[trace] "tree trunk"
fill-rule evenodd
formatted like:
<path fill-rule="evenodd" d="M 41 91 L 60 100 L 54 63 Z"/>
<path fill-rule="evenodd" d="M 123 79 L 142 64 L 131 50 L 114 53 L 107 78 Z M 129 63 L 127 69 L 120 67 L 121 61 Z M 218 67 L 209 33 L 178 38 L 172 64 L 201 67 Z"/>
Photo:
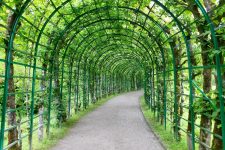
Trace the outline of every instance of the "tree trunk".
<path fill-rule="evenodd" d="M 83 90 L 82 88 L 83 92 L 83 109 L 87 109 L 87 85 L 86 87 L 87 83 L 87 75 L 86 66 L 86 62 L 84 62 L 83 71 Z"/>
<path fill-rule="evenodd" d="M 206 33 L 207 22 L 205 21 L 203 22 L 197 22 L 196 25 L 198 31 L 200 35 L 199 40 L 200 38 L 201 47 L 201 51 L 203 66 L 206 66 L 211 65 L 210 52 L 208 51 L 211 47 L 211 45 L 207 36 L 202 34 Z M 211 134 L 205 130 L 206 129 L 210 131 L 212 126 L 211 118 L 207 117 L 205 114 L 211 115 L 212 113 L 213 112 L 209 109 L 206 109 L 205 111 L 201 113 L 201 117 L 200 126 L 204 129 L 200 129 L 200 138 L 199 149 L 202 150 L 207 150 L 207 147 L 200 143 L 204 143 L 206 145 L 210 146 L 211 138 Z M 203 71 L 203 90 L 205 94 L 208 94 L 211 90 L 211 76 L 212 70 L 211 68 L 209 69 L 204 68 Z M 195 20 L 197 20 L 202 17 L 198 9 L 198 6 L 192 1 L 194 0 L 189 0 L 188 2 Z M 204 99 L 203 100 L 203 105 L 206 107 L 208 105 L 208 101 Z M 206 4 L 212 4 L 206 0 L 205 3 Z M 207 5 L 207 9 L 208 9 L 212 8 L 208 5 Z"/>
<path fill-rule="evenodd" d="M 74 79 L 73 80 L 75 81 L 74 86 L 74 113 L 78 112 L 77 111 L 77 85 L 76 87 L 77 79 L 77 72 L 75 68 L 74 73 Z"/>
<path fill-rule="evenodd" d="M 44 106 L 41 104 L 38 109 L 39 118 L 38 123 L 39 124 L 38 129 L 38 140 L 41 141 L 43 140 L 44 128 L 44 119 L 43 115 L 44 111 Z"/>
<path fill-rule="evenodd" d="M 213 134 L 216 135 L 220 135 L 222 138 L 222 133 L 221 118 L 220 113 L 218 113 L 215 120 L 214 121 L 214 125 Z M 219 138 L 215 136 L 213 136 L 212 146 L 211 149 L 214 150 L 222 150 L 223 148 L 223 143 L 222 139 Z M 217 103 L 217 105 L 216 103 L 218 109 L 220 109 L 220 101 L 218 95 L 216 99 Z M 218 91 L 218 84 L 217 75 L 215 75 L 216 91 Z M 221 62 L 221 64 L 224 64 L 224 59 L 221 54 L 220 56 Z M 225 78 L 225 73 L 223 73 L 222 78 L 224 84 Z M 225 45 L 223 40 L 222 42 L 220 39 L 219 43 L 221 43 L 221 47 L 223 42 L 223 45 Z M 223 89 L 225 89 L 225 85 L 223 85 Z M 225 93 L 222 94 L 225 95 Z"/>
<path fill-rule="evenodd" d="M 22 149 L 22 134 L 21 121 L 22 119 L 20 111 L 19 114 L 19 119 L 17 120 L 18 128 L 17 126 L 18 130 L 18 138 L 20 141 L 18 143 L 19 149 Z"/>
<path fill-rule="evenodd" d="M 22 4 L 21 5 L 21 1 L 19 1 L 15 4 L 16 6 L 16 11 L 14 12 L 9 13 L 9 15 L 7 19 L 7 28 L 6 35 L 4 41 L 5 46 L 6 60 L 8 56 L 8 54 L 9 38 L 11 33 L 12 27 L 16 19 L 17 15 L 15 12 L 18 12 Z M 14 52 L 12 51 L 10 59 L 11 59 L 10 70 L 9 76 L 10 76 L 8 83 L 8 93 L 15 93 L 14 78 L 13 80 L 14 72 L 14 66 L 13 64 Z M 16 127 L 11 129 L 8 132 L 8 144 L 10 144 L 18 140 L 18 131 Z M 8 117 L 8 125 L 9 127 L 17 125 L 16 117 L 16 113 L 15 111 L 11 111 L 7 113 Z M 10 109 L 15 109 L 16 107 L 15 98 L 15 94 L 11 94 L 7 96 L 7 108 Z M 20 150 L 21 148 L 17 142 L 16 144 L 12 146 L 9 150 Z M 18 26 L 17 30 L 19 28 Z"/>
<path fill-rule="evenodd" d="M 191 114 L 192 115 L 190 108 L 189 110 L 188 115 L 188 119 L 187 134 L 187 145 L 189 150 L 192 150 L 193 146 L 192 141 L 192 136 L 191 132 L 192 130 L 192 126 L 190 122 L 191 122 L 191 116 L 192 118 Z M 193 50 L 192 44 L 190 40 L 191 34 L 189 31 L 188 42 L 189 42 L 188 44 L 190 48 L 190 51 L 191 63 L 194 67 L 195 65 L 196 67 L 197 63 Z M 195 80 L 196 75 L 197 77 L 197 72 L 196 74 L 194 70 L 192 73 L 192 80 Z M 192 91 L 193 99 L 195 98 L 195 88 L 193 87 Z M 195 118 L 195 113 L 193 117 Z"/>
<path fill-rule="evenodd" d="M 56 105 L 57 111 L 57 118 L 60 124 L 61 124 L 61 123 L 66 121 L 66 116 L 64 108 L 62 103 L 63 103 L 60 96 L 60 88 L 59 73 L 59 59 L 55 59 L 54 75 L 54 93 Z"/>
<path fill-rule="evenodd" d="M 160 111 L 161 109 L 160 114 L 160 124 L 163 125 L 164 123 L 164 104 L 165 106 L 164 101 L 164 89 L 163 89 L 165 85 L 164 84 L 163 80 L 158 81 L 160 82 L 160 91 L 159 92 L 161 96 L 160 97 L 161 102 L 160 105 Z"/>
<path fill-rule="evenodd" d="M 90 73 L 93 74 L 89 77 L 91 78 L 90 81 L 90 90 L 91 102 L 94 103 L 96 102 L 95 91 L 95 79 L 94 81 L 95 77 L 93 72 L 91 69 Z"/>
<path fill-rule="evenodd" d="M 221 120 L 220 115 L 219 113 L 216 117 L 216 119 L 214 121 L 214 126 L 213 133 L 221 136 L 222 138 L 222 127 L 220 127 L 221 123 Z M 211 149 L 214 150 L 222 150 L 223 148 L 223 143 L 222 139 L 219 138 L 215 136 L 213 136 L 212 145 Z M 217 107 L 219 108 L 220 106 L 219 99 L 217 96 L 216 100 L 218 101 L 217 103 Z M 215 78 L 217 78 L 216 76 Z"/>
<path fill-rule="evenodd" d="M 64 109 L 63 100 L 61 98 L 60 86 L 59 75 L 60 70 L 59 57 L 60 50 L 62 46 L 62 41 L 60 44 L 59 42 L 59 47 L 57 48 L 56 49 L 54 57 L 54 65 L 53 63 L 54 67 L 54 95 L 56 104 L 57 114 L 57 119 L 60 126 L 62 122 L 65 122 L 67 117 L 65 107 Z M 62 82 L 61 84 L 63 84 Z"/>
<path fill-rule="evenodd" d="M 183 109 L 181 105 L 182 105 L 181 102 L 181 78 L 180 71 L 178 70 L 176 72 L 176 77 L 177 81 L 176 85 L 177 101 L 177 106 L 178 112 L 177 110 L 178 115 L 177 119 L 178 129 L 178 140 L 181 140 L 181 133 L 180 129 L 181 123 L 181 118 L 183 114 Z M 180 44 L 176 47 L 179 47 L 174 49 L 175 51 L 176 64 L 175 64 L 177 69 L 179 69 L 181 68 L 181 63 L 182 53 L 181 42 L 179 38 L 178 40 L 178 44 Z"/>
<path fill-rule="evenodd" d="M 221 118 L 220 113 L 218 113 L 215 120 L 214 121 L 214 126 L 213 133 L 218 135 L 222 136 L 222 127 L 220 127 L 221 123 Z M 222 139 L 219 138 L 215 136 L 213 136 L 212 146 L 212 150 L 216 150 L 223 149 L 223 144 L 221 143 L 223 143 Z M 218 43 L 220 47 L 225 46 L 225 41 L 222 37 L 223 33 L 217 33 L 217 37 L 219 37 L 218 39 Z M 215 20 L 216 20 L 220 23 L 223 17 L 224 19 L 225 15 L 225 11 L 222 15 L 218 16 Z M 223 65 L 224 65 L 224 58 L 222 53 L 220 53 L 220 64 Z M 217 77 L 215 74 L 216 91 L 218 91 L 218 82 Z M 225 72 L 222 72 L 222 83 L 224 83 L 225 81 Z M 217 108 L 220 109 L 220 104 L 218 96 L 217 97 L 216 99 L 217 103 Z M 220 0 L 220 4 L 225 3 L 225 1 Z M 225 84 L 223 84 L 223 89 L 225 89 Z M 214 62 L 216 65 L 216 61 L 214 57 Z M 225 95 L 225 92 L 223 92 L 223 95 Z M 218 27 L 218 24 L 217 25 Z M 224 98 L 223 99 L 224 101 Z"/>
<path fill-rule="evenodd" d="M 14 74 L 14 67 L 12 63 L 10 66 L 10 76 L 11 78 L 9 79 L 8 88 L 8 93 L 15 93 L 15 90 L 14 81 L 12 77 Z M 8 144 L 10 144 L 18 140 L 18 133 L 17 128 L 14 128 L 8 131 Z M 12 111 L 10 112 L 8 112 L 8 126 L 13 126 L 17 124 L 16 121 L 16 112 Z M 14 109 L 16 108 L 15 99 L 15 95 L 12 94 L 8 96 L 7 101 L 7 107 L 10 109 Z M 18 144 L 15 144 L 14 146 L 9 149 L 13 150 L 19 150 L 19 148 Z M 13 60 L 13 55 L 11 57 Z"/>
<path fill-rule="evenodd" d="M 179 39 L 177 39 L 173 38 L 173 41 L 171 43 L 172 49 L 173 47 L 174 52 L 176 73 L 175 72 L 176 83 L 175 88 L 176 86 L 176 102 L 178 103 L 174 104 L 174 105 L 177 110 L 173 110 L 177 112 L 174 113 L 177 113 L 177 121 L 175 117 L 174 119 L 174 124 L 178 124 L 176 125 L 180 126 L 180 117 L 182 117 L 183 112 L 183 108 L 181 106 L 181 79 L 180 74 L 178 69 L 179 69 L 181 65 L 181 61 L 182 49 L 181 50 L 180 45 L 181 43 Z M 174 130 L 175 134 L 177 132 L 177 139 L 180 140 L 181 138 L 181 134 L 180 127 L 177 128 L 177 130 L 176 132 L 176 128 L 174 126 Z M 177 42 L 178 44 L 178 45 L 176 44 Z"/>
<path fill-rule="evenodd" d="M 180 141 L 181 137 L 181 132 L 180 127 L 182 127 L 181 122 L 181 117 L 183 117 L 183 104 L 184 102 L 183 97 L 182 93 L 183 95 L 182 84 L 182 72 L 183 74 L 182 70 L 180 70 L 178 74 L 179 77 L 178 82 L 180 83 L 176 84 L 179 86 L 179 91 L 178 96 L 179 94 L 178 99 L 179 97 L 178 101 L 179 99 L 178 106 L 178 115 L 179 113 L 178 120 L 178 126 L 181 126 L 177 129 L 179 129 L 178 132 L 178 137 Z M 182 58 L 182 41 L 181 43 L 180 39 L 178 40 L 179 46 L 179 50 L 178 54 L 179 56 L 177 57 Z M 180 58 L 178 61 L 178 65 L 180 66 L 177 66 L 181 69 L 182 67 L 181 60 Z"/>
<path fill-rule="evenodd" d="M 38 106 L 39 122 L 38 121 L 39 126 L 38 131 L 38 140 L 41 141 L 43 140 L 44 130 L 44 114 L 43 116 L 44 110 L 44 101 L 46 86 L 46 81 L 47 69 L 48 63 L 47 65 L 48 55 L 46 51 L 45 53 L 44 58 L 43 62 L 44 61 L 42 65 L 43 70 L 42 73 L 42 79 L 40 85 L 42 93 L 43 93 L 41 97 L 40 96 L 40 100 Z"/>
<path fill-rule="evenodd" d="M 221 125 L 220 114 L 218 113 L 216 117 L 216 118 L 220 118 L 219 119 L 215 119 L 214 122 L 214 126 L 213 133 L 219 135 L 223 136 L 222 135 L 222 127 L 218 127 Z M 212 150 L 224 149 L 223 148 L 222 139 L 219 138 L 215 136 L 213 136 L 212 147 L 211 146 Z M 218 41 L 219 46 L 222 47 L 220 46 L 225 46 L 225 42 L 222 36 L 224 34 L 222 33 L 217 33 Z M 219 22 L 213 23 L 217 26 L 219 26 L 220 21 L 221 23 L 222 18 L 224 18 L 225 16 L 225 12 L 221 15 L 217 16 L 217 18 L 215 20 Z M 222 54 L 220 54 L 220 62 L 221 60 L 220 64 L 223 65 L 224 63 L 224 58 Z M 220 6 L 223 6 L 225 3 L 225 1 L 224 0 L 220 0 L 219 3 Z M 222 83 L 223 83 L 225 82 L 225 72 L 223 72 L 222 77 Z M 219 109 L 220 107 L 219 98 L 216 99 L 217 103 L 217 108 Z M 218 92 L 217 76 L 215 76 L 216 85 L 216 89 Z M 223 88 L 224 89 L 225 89 L 225 85 L 223 84 Z M 225 93 L 222 94 L 225 95 Z M 215 64 L 215 59 L 214 62 Z"/>
<path fill-rule="evenodd" d="M 29 92 L 30 83 L 31 81 L 30 82 L 31 72 L 31 68 L 29 67 L 28 71 L 28 75 L 29 79 L 27 81 L 25 85 L 25 89 L 26 93 L 25 97 L 26 101 L 25 99 L 26 110 L 26 114 L 27 120 L 29 120 L 27 123 L 27 129 L 28 133 L 30 130 L 30 116 L 29 118 L 30 112 L 29 114 L 30 110 L 29 107 L 30 109 L 30 104 L 29 99 L 30 101 L 30 95 L 28 94 Z M 30 140 L 30 135 L 29 133 L 28 138 L 29 145 L 31 144 L 29 138 Z M 27 73 L 26 72 L 26 68 L 25 71 L 25 77 Z M 31 59 L 29 63 L 30 63 L 31 66 L 32 61 L 31 63 Z"/>

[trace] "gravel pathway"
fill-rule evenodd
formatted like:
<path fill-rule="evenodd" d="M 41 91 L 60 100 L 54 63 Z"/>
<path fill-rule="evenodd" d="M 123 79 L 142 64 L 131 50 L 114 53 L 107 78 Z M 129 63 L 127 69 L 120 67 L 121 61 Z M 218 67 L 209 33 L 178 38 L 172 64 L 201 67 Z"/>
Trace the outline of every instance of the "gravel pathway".
<path fill-rule="evenodd" d="M 98 108 L 94 111 L 82 118 L 70 131 L 69 135 L 60 141 L 52 150 L 162 150 L 164 149 L 158 140 L 149 128 L 143 117 L 139 104 L 139 98 L 144 92 L 131 92 L 113 98 L 113 99 L 107 102 L 102 106 Z"/>

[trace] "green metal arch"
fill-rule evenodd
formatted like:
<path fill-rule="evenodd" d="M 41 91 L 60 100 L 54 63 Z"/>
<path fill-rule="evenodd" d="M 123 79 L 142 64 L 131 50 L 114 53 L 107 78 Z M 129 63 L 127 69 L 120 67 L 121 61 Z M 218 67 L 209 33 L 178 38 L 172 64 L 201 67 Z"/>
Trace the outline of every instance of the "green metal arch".
<path fill-rule="evenodd" d="M 13 26 L 13 30 L 10 36 L 9 49 L 7 53 L 6 66 L 6 73 L 4 73 L 8 76 L 5 79 L 5 87 L 7 87 L 7 83 L 9 76 L 8 77 L 9 71 L 10 71 L 9 66 L 11 62 L 10 55 L 11 55 L 13 40 L 15 35 L 15 31 L 18 23 L 18 21 L 21 17 L 24 11 L 28 5 L 30 1 L 31 0 L 27 0 L 22 7 L 21 11 L 17 14 L 19 14 L 16 19 L 17 20 L 14 24 Z M 183 27 L 179 20 L 178 19 L 173 13 L 169 11 L 169 9 L 157 0 L 152 0 L 169 14 L 171 16 L 172 16 L 180 29 L 183 35 L 183 37 L 186 43 L 187 53 L 188 55 L 189 51 L 189 46 L 187 42 L 187 38 L 184 32 L 183 31 Z M 222 82 L 219 81 L 223 81 L 221 79 L 221 68 L 219 55 L 217 53 L 216 58 L 216 65 L 217 69 L 216 69 L 219 79 L 218 84 L 220 88 L 219 95 L 221 106 L 221 112 L 224 112 L 223 100 L 222 95 Z M 197 0 L 195 0 L 195 2 L 198 6 L 202 12 L 204 16 L 209 23 L 211 29 L 212 37 L 215 49 L 218 50 L 218 44 L 217 39 L 215 35 L 214 27 L 210 19 L 206 13 L 204 9 L 201 5 L 201 3 Z M 36 68 L 36 57 L 34 57 L 34 68 L 32 82 L 32 99 L 34 100 L 34 93 L 36 74 L 35 72 Z M 189 73 L 189 78 L 190 92 L 191 94 L 192 85 L 191 74 L 192 70 L 191 67 L 191 63 L 189 62 L 189 68 L 190 68 Z M 69 0 L 68 0 L 63 3 L 57 8 L 56 8 L 54 12 L 56 13 L 61 8 L 69 2 L 71 1 Z M 7 90 L 5 90 L 4 93 L 4 101 L 6 101 L 7 94 Z M 223 124 L 225 123 L 224 116 L 221 116 L 221 119 Z M 190 106 L 192 106 L 192 101 L 193 99 L 190 95 Z M 1 138 L 4 137 L 4 132 L 1 132 Z M 39 48 L 37 48 L 39 44 L 37 41 L 35 50 Z M 223 138 L 225 135 L 225 129 L 223 129 Z M 3 140 L 0 144 L 0 147 L 3 147 Z M 3 112 L 5 112 L 6 108 L 6 106 L 3 107 Z M 5 127 L 4 126 L 1 122 L 1 127 Z M 31 122 L 31 128 L 33 123 L 34 122 Z M 35 51 L 35 54 L 37 54 L 37 51 Z M 188 61 L 191 61 L 190 60 L 188 57 Z M 33 108 L 33 103 L 31 105 Z M 135 11 L 139 11 L 137 10 L 135 9 Z M 38 37 L 39 39 L 40 41 L 40 37 Z M 223 143 L 224 144 L 225 144 L 224 140 Z M 194 130 L 193 126 L 192 129 Z M 51 15 L 54 16 L 54 14 Z M 221 114 L 224 115 L 224 113 Z M 3 117 L 2 117 L 3 119 L 5 118 Z M 193 139 L 194 141 L 194 136 Z M 225 139 L 224 137 L 223 140 Z"/>

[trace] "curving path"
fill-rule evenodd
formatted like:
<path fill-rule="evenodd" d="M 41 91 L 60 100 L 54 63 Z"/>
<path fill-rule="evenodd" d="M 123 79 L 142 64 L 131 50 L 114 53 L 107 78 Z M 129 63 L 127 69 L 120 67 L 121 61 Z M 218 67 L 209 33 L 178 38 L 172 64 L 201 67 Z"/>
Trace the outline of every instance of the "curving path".
<path fill-rule="evenodd" d="M 139 106 L 139 97 L 144 94 L 141 92 L 132 92 L 115 97 L 106 103 L 80 120 L 71 130 L 68 136 L 61 140 L 52 150 L 162 150 L 164 149 L 158 140 L 152 132 L 145 121 Z"/>

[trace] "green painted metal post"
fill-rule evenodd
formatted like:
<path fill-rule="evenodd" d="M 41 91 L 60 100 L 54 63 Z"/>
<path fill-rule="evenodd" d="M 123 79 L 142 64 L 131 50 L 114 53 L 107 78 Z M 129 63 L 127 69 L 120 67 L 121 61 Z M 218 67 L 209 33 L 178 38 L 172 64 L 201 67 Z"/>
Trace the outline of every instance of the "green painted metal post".
<path fill-rule="evenodd" d="M 107 77 L 107 73 L 106 71 L 104 76 L 105 84 L 105 96 L 108 97 L 108 84 Z"/>
<path fill-rule="evenodd" d="M 144 84 L 144 94 L 145 102 L 149 107 L 149 101 L 147 95 L 147 83 L 148 79 L 147 81 L 148 76 L 146 71 L 145 70 Z M 133 83 L 133 80 L 132 81 Z"/>
<path fill-rule="evenodd" d="M 128 93 L 129 89 L 129 81 L 127 77 L 126 79 L 126 90 Z"/>
<path fill-rule="evenodd" d="M 115 89 L 114 91 L 115 85 L 115 75 L 113 71 L 112 80 L 112 93 L 115 94 Z"/>
<path fill-rule="evenodd" d="M 73 63 L 70 63 L 69 70 L 69 88 L 68 86 L 69 90 L 69 92 L 68 95 L 69 93 L 68 100 L 68 119 L 71 115 L 71 98 L 72 84 L 72 73 Z"/>
<path fill-rule="evenodd" d="M 88 67 L 87 78 L 88 78 L 87 89 L 87 106 L 89 106 L 90 102 L 90 81 L 91 83 L 90 79 L 91 81 L 90 72 L 90 67 Z"/>
<path fill-rule="evenodd" d="M 77 75 L 76 79 L 77 77 L 76 82 L 76 113 L 78 113 L 79 107 L 78 109 L 79 105 L 78 102 L 79 104 L 79 76 L 80 72 L 79 74 L 80 70 L 80 66 L 78 64 L 77 66 Z"/>
<path fill-rule="evenodd" d="M 35 89 L 36 73 L 36 62 L 33 69 L 32 85 L 31 99 L 30 110 L 30 127 L 29 131 L 30 129 L 29 134 L 29 145 L 30 143 L 29 148 L 29 150 L 32 150 L 32 146 L 33 134 L 32 135 L 33 131 L 33 122 L 34 116 L 33 118 L 34 114 L 34 109 L 35 93 Z"/>
<path fill-rule="evenodd" d="M 148 78 L 149 90 L 149 96 L 148 101 L 149 105 L 148 103 L 149 109 L 151 109 L 152 112 L 152 102 L 153 96 L 153 92 L 152 88 L 153 90 L 152 86 L 153 82 L 152 77 L 152 68 L 148 74 Z"/>
<path fill-rule="evenodd" d="M 86 61 L 83 69 L 83 105 L 84 109 L 87 109 L 87 101 L 86 88 L 86 77 L 87 79 L 86 72 Z"/>
<path fill-rule="evenodd" d="M 176 78 L 177 70 L 175 63 L 175 59 L 174 48 L 172 43 L 169 44 L 172 51 L 172 55 L 174 59 L 173 60 L 173 72 L 174 80 L 173 78 L 174 89 L 174 93 L 173 91 L 174 97 L 174 122 L 173 120 L 175 127 L 175 129 L 174 136 L 177 141 L 178 135 L 178 121 L 177 123 L 178 119 L 178 115 L 177 117 L 178 112 L 177 97 L 177 93 L 176 86 L 177 82 Z"/>
<path fill-rule="evenodd" d="M 159 123 L 160 113 L 160 103 L 159 105 L 160 101 L 159 88 L 159 71 L 157 70 L 159 70 L 157 66 L 156 71 L 156 83 L 157 85 L 156 86 L 157 90 L 156 88 L 157 92 L 157 106 L 156 104 L 157 110 L 157 120 Z"/>
<path fill-rule="evenodd" d="M 50 62 L 49 75 L 50 73 L 49 84 L 49 89 L 48 104 L 48 113 L 47 124 L 47 128 L 46 133 L 47 131 L 47 136 L 49 136 L 50 132 L 50 128 L 51 114 L 51 109 L 52 95 L 52 87 L 53 73 L 53 60 L 51 60 Z"/>
<path fill-rule="evenodd" d="M 156 107 L 155 101 L 156 93 L 155 88 L 156 90 L 155 85 L 155 75 L 156 71 L 154 71 L 156 69 L 158 68 L 153 68 L 155 69 L 153 70 L 154 72 L 152 78 L 153 83 L 152 86 L 152 90 L 153 92 L 152 97 L 153 95 L 152 104 L 152 108 L 154 115 L 155 118 L 156 116 L 156 111 L 155 107 Z"/>
<path fill-rule="evenodd" d="M 98 82 L 99 78 L 98 80 L 98 75 L 99 74 L 95 73 L 95 77 L 96 87 L 95 91 L 96 93 L 96 100 L 98 100 L 99 94 L 98 96 L 98 91 L 99 83 L 98 85 L 99 81 Z"/>
<path fill-rule="evenodd" d="M 164 65 L 163 70 L 163 84 L 164 82 L 163 86 L 164 84 L 163 91 L 163 97 L 164 95 L 163 99 L 164 107 L 163 105 L 164 109 L 164 127 L 166 130 L 167 124 L 166 125 L 167 121 L 167 91 L 166 76 L 166 72 L 165 67 L 166 69 L 165 59 L 163 65 Z M 164 59 L 164 55 L 163 53 L 163 57 Z"/>
<path fill-rule="evenodd" d="M 102 99 L 104 92 L 104 82 L 103 73 L 101 71 L 100 76 L 100 90 L 99 88 L 100 92 L 99 90 L 100 94 L 100 99 Z"/>

